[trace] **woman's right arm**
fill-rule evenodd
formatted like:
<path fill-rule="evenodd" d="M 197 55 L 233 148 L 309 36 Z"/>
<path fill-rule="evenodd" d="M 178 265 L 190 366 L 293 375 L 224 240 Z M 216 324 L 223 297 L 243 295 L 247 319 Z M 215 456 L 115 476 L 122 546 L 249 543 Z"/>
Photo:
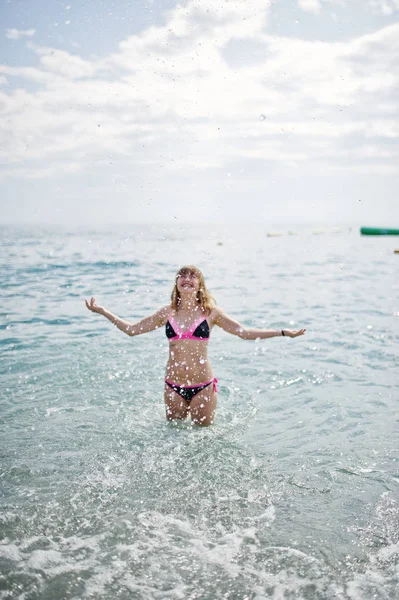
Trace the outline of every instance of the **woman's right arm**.
<path fill-rule="evenodd" d="M 118 317 L 102 306 L 97 305 L 95 298 L 91 298 L 90 304 L 86 299 L 86 305 L 89 310 L 104 316 L 119 329 L 130 336 L 134 336 L 146 333 L 154 330 L 164 325 L 167 320 L 170 307 L 164 307 L 162 308 L 152 315 L 143 319 L 135 324 L 130 323 Z"/>

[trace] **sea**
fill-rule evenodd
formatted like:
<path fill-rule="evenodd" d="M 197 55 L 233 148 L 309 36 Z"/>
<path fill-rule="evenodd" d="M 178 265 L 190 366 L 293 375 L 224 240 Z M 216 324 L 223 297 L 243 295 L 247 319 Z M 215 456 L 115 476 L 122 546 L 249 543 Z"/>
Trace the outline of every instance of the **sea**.
<path fill-rule="evenodd" d="M 176 224 L 77 227 L 67 226 L 1 226 L 0 231 L 0 600 L 317 600 L 390 600 L 399 598 L 399 256 L 399 238 L 388 236 L 361 237 L 358 226 L 297 226 Z M 162 329 L 131 339 L 104 318 L 85 309 L 85 298 L 92 298 L 122 318 L 135 322 L 169 303 L 176 270 L 187 263 L 199 266 L 219 307 L 246 327 L 306 329 L 304 337 L 244 341 L 215 327 L 208 351 L 220 385 L 215 425 L 203 429 L 188 422 L 167 423 L 163 402 L 163 379 L 169 344 Z"/>

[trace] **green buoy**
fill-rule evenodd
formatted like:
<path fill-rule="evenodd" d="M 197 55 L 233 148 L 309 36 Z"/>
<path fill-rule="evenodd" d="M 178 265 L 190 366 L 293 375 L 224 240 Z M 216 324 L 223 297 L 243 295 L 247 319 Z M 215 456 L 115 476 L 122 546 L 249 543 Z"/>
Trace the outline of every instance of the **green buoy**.
<path fill-rule="evenodd" d="M 363 235 L 399 235 L 399 229 L 383 228 L 362 227 L 359 232 Z"/>

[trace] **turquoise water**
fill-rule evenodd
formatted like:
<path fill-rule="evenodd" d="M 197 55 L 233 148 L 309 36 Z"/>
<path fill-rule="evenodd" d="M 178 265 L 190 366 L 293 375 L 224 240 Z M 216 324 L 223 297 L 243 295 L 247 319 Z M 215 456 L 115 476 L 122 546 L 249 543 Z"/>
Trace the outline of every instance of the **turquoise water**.
<path fill-rule="evenodd" d="M 398 423 L 399 256 L 393 253 L 396 238 L 362 238 L 355 229 L 332 230 L 316 236 L 311 228 L 292 228 L 296 235 L 267 237 L 265 228 L 177 227 L 133 226 L 93 231 L 3 227 L 1 231 L 1 292 L 0 367 L 1 444 L 0 593 L 1 600 L 122 599 L 246 600 L 279 599 L 391 599 L 399 596 Z M 168 302 L 174 273 L 183 263 L 193 263 L 202 268 L 214 297 L 227 313 L 248 326 L 307 328 L 306 336 L 295 340 L 279 338 L 254 342 L 242 341 L 215 328 L 209 349 L 220 388 L 216 425 L 205 429 L 165 423 L 162 379 L 167 355 L 166 337 L 161 331 L 134 338 L 123 335 L 106 320 L 85 310 L 83 298 L 92 296 L 121 317 L 135 321 Z"/>

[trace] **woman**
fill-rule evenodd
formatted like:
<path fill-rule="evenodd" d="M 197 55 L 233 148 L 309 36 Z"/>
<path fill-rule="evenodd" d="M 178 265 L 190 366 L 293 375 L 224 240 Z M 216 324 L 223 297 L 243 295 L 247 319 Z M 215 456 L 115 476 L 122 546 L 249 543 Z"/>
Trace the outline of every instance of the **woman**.
<path fill-rule="evenodd" d="M 263 330 L 246 328 L 226 315 L 217 307 L 205 284 L 204 278 L 200 270 L 193 266 L 185 266 L 178 271 L 171 297 L 171 304 L 162 308 L 152 315 L 133 325 L 119 318 L 104 308 L 96 304 L 95 298 L 91 298 L 90 303 L 86 301 L 87 308 L 106 317 L 123 332 L 131 336 L 143 334 L 164 326 L 170 347 L 169 359 L 166 367 L 165 388 L 165 396 L 166 416 L 168 420 L 185 419 L 190 411 L 192 423 L 200 425 L 213 425 L 217 403 L 217 380 L 214 376 L 207 354 L 207 345 L 213 325 L 217 325 L 227 332 L 246 340 L 262 339 L 278 336 L 296 337 L 304 334 L 306 330 Z"/>

